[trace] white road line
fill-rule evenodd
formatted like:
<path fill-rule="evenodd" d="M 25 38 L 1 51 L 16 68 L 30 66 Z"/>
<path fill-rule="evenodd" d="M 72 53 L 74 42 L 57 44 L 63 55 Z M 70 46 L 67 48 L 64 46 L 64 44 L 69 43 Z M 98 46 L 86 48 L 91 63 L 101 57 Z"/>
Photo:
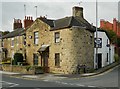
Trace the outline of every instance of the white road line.
<path fill-rule="evenodd" d="M 57 83 L 62 83 L 59 81 L 54 81 Z"/>
<path fill-rule="evenodd" d="M 4 83 L 11 86 L 8 87 L 14 87 L 19 85 L 20 84 L 10 82 L 2 81 L 0 82 L 3 83 Z"/>
<path fill-rule="evenodd" d="M 19 85 L 20 84 L 15 84 L 11 86 L 8 87 L 14 87 Z"/>
<path fill-rule="evenodd" d="M 79 84 L 75 84 L 78 86 L 85 87 L 85 85 Z"/>
<path fill-rule="evenodd" d="M 97 87 L 95 86 L 87 86 L 90 87 Z"/>
<path fill-rule="evenodd" d="M 50 81 L 48 80 L 42 80 L 45 81 Z"/>
<path fill-rule="evenodd" d="M 69 83 L 70 85 L 74 85 L 75 84 Z"/>

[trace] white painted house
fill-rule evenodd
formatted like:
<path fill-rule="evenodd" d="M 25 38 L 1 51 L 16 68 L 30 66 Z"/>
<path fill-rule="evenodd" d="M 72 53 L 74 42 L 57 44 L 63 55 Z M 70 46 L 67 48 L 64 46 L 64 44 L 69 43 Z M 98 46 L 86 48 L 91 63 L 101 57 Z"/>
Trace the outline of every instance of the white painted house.
<path fill-rule="evenodd" d="M 97 41 L 98 45 L 97 44 L 98 49 L 97 53 L 98 51 L 98 55 L 97 56 L 99 57 L 96 58 L 96 31 L 94 34 L 95 41 L 94 52 L 94 68 L 96 69 L 97 68 L 101 68 L 110 64 L 114 62 L 114 50 L 115 46 L 111 44 L 110 45 L 110 40 L 108 35 L 106 31 L 102 30 L 98 30 L 98 39 L 100 40 Z"/>

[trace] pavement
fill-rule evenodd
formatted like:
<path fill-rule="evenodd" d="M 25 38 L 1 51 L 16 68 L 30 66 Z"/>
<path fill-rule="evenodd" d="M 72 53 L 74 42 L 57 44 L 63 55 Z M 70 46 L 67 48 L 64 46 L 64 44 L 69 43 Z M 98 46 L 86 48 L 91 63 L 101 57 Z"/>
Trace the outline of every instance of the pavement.
<path fill-rule="evenodd" d="M 55 80 L 67 78 L 79 78 L 84 77 L 95 76 L 109 71 L 113 69 L 118 66 L 120 66 L 118 65 L 116 66 L 115 66 L 111 68 L 106 71 L 105 72 L 106 68 L 105 70 L 104 68 L 97 71 L 93 73 L 89 73 L 79 74 L 57 74 L 47 73 L 43 74 L 31 75 L 24 74 L 11 72 L 1 71 L 0 70 L 0 74 L 4 74 L 9 75 L 13 77 L 27 78 L 32 79 L 45 79 L 49 80 L 53 79 L 51 80 L 55 79 Z"/>

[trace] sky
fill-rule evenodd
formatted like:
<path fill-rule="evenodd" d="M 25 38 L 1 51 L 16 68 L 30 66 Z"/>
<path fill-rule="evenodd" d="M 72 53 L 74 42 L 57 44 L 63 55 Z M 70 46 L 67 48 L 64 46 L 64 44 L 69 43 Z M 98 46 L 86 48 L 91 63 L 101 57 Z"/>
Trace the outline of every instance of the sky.
<path fill-rule="evenodd" d="M 25 13 L 24 12 L 24 5 L 26 5 L 26 15 L 28 16 L 32 16 L 35 21 L 36 17 L 36 10 L 35 6 L 37 6 L 37 17 L 43 16 L 47 16 L 48 19 L 58 19 L 63 18 L 67 16 L 72 16 L 72 7 L 74 6 L 78 6 L 83 7 L 83 11 L 84 17 L 90 24 L 96 25 L 96 0 L 63 0 L 30 0 L 2 0 L 0 3 L 0 31 L 12 31 L 13 29 L 13 20 L 14 18 L 24 20 Z M 109 2 L 104 0 L 98 0 L 98 16 L 97 14 L 98 20 L 98 26 L 99 28 L 100 19 L 104 19 L 108 21 L 112 22 L 113 18 L 117 18 L 118 20 L 118 1 L 116 0 L 109 0 Z"/>

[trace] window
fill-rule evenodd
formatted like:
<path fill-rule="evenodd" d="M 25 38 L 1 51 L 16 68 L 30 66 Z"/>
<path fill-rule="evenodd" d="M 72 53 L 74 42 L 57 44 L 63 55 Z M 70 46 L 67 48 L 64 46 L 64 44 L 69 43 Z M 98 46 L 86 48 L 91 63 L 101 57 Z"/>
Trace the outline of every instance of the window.
<path fill-rule="evenodd" d="M 38 65 L 38 55 L 37 54 L 33 54 L 33 63 L 34 65 Z"/>
<path fill-rule="evenodd" d="M 107 55 L 107 62 L 109 62 L 108 57 L 108 52 Z"/>
<path fill-rule="evenodd" d="M 14 45 L 14 38 L 12 38 L 11 41 L 11 47 L 15 46 Z"/>
<path fill-rule="evenodd" d="M 34 44 L 38 44 L 39 39 L 38 32 L 34 32 Z"/>
<path fill-rule="evenodd" d="M 26 35 L 23 35 L 23 44 L 26 45 Z"/>
<path fill-rule="evenodd" d="M 55 32 L 55 43 L 59 43 L 60 41 L 60 33 L 59 32 Z"/>
<path fill-rule="evenodd" d="M 60 53 L 55 53 L 55 66 L 59 67 L 60 65 Z"/>
<path fill-rule="evenodd" d="M 2 39 L 1 47 L 4 47 L 4 41 Z"/>

